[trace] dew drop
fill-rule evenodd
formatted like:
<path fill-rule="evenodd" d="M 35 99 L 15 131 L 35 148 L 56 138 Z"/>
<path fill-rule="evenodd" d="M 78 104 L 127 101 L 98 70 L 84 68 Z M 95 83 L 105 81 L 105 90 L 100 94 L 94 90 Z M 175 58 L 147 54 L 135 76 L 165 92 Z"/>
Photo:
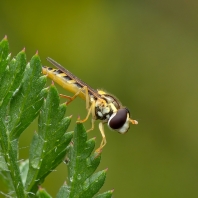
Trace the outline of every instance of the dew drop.
<path fill-rule="evenodd" d="M 11 118 L 10 116 L 7 116 L 5 122 L 8 123 L 10 122 Z"/>
<path fill-rule="evenodd" d="M 92 161 L 88 158 L 86 162 L 87 167 L 91 167 L 92 166 L 91 162 Z"/>
<path fill-rule="evenodd" d="M 70 177 L 70 182 L 73 182 L 73 177 L 74 176 Z"/>
<path fill-rule="evenodd" d="M 78 180 L 82 180 L 80 179 L 82 178 L 80 174 L 78 174 L 77 177 Z"/>

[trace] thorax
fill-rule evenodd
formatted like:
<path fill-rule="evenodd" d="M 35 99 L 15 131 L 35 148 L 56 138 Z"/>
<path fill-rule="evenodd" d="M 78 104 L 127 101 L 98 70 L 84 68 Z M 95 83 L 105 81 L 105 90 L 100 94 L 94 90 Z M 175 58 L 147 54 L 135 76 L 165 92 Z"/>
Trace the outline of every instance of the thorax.
<path fill-rule="evenodd" d="M 102 91 L 98 91 L 99 95 L 100 93 L 100 98 L 97 98 L 95 101 L 95 113 L 96 119 L 99 119 L 105 121 L 103 122 L 108 122 L 109 119 L 111 115 L 119 109 L 120 109 L 121 105 L 115 97 L 111 95 L 107 94 L 106 93 Z"/>

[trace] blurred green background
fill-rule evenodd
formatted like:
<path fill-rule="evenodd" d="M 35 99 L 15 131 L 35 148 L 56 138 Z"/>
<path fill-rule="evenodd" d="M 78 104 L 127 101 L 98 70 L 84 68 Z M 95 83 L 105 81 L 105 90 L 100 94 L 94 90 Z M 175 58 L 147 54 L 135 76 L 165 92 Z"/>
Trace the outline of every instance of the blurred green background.
<path fill-rule="evenodd" d="M 119 198 L 151 198 L 156 197 L 165 198 L 169 197 L 174 198 L 198 198 L 198 129 L 197 125 L 198 105 L 198 21 L 198 2 L 194 0 L 177 0 L 127 1 L 36 1 L 1 1 L 0 8 L 0 40 L 7 34 L 10 45 L 10 50 L 13 57 L 25 46 L 28 61 L 38 49 L 43 65 L 52 66 L 44 59 L 50 56 L 86 82 L 94 88 L 103 88 L 118 97 L 131 111 L 132 118 L 139 120 L 139 125 L 132 127 L 126 135 L 121 135 L 105 127 L 107 144 L 103 151 L 102 160 L 98 171 L 108 167 L 107 179 L 102 191 L 115 188 L 114 197 Z M 60 165 L 45 181 L 43 186 L 54 198 L 59 188 L 67 178 L 66 165 Z M 28 146 L 37 127 L 36 120 L 22 135 L 20 143 L 20 160 L 28 157 Z M 68 107 L 67 115 L 73 115 L 72 123 L 69 130 L 73 130 L 78 114 L 83 118 L 86 114 L 85 102 L 78 99 Z M 89 133 L 89 137 L 97 137 L 97 145 L 101 140 L 97 122 L 94 132 Z M 60 93 L 69 93 L 57 86 Z M 85 126 L 89 129 L 91 123 L 87 122 Z M 0 190 L 5 190 L 2 186 Z"/>

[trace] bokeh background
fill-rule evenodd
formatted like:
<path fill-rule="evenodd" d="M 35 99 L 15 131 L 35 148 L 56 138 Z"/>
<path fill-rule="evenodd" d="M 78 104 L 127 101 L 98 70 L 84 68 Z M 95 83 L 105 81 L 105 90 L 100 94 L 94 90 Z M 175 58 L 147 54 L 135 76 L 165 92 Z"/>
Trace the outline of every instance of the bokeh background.
<path fill-rule="evenodd" d="M 103 88 L 118 97 L 131 111 L 132 117 L 140 122 L 138 126 L 131 126 L 130 131 L 125 135 L 121 135 L 105 127 L 108 144 L 103 151 L 101 164 L 97 170 L 101 170 L 108 167 L 107 181 L 101 191 L 115 189 L 114 198 L 150 198 L 157 197 L 164 198 L 171 197 L 175 198 L 198 197 L 198 100 L 198 2 L 194 0 L 183 0 L 119 1 L 45 1 L 20 1 L 0 1 L 0 40 L 7 34 L 10 45 L 10 50 L 14 56 L 25 47 L 28 61 L 38 49 L 43 65 L 52 66 L 44 59 L 50 56 L 86 82 L 94 88 Z M 65 165 L 60 165 L 57 170 L 47 177 L 43 186 L 54 198 L 59 188 L 67 178 L 67 169 Z M 29 144 L 34 132 L 38 128 L 35 120 L 20 138 L 20 159 L 28 158 Z M 67 115 L 73 115 L 72 123 L 69 130 L 73 130 L 78 114 L 82 117 L 86 116 L 85 102 L 78 99 L 68 107 Z M 95 129 L 88 137 L 97 137 L 98 146 L 101 140 L 97 124 Z M 60 93 L 70 94 L 64 90 L 57 85 Z M 85 126 L 89 129 L 91 123 L 87 122 Z M 1 191 L 5 191 L 1 183 L 0 183 Z M 52 83 L 49 79 L 48 84 Z"/>

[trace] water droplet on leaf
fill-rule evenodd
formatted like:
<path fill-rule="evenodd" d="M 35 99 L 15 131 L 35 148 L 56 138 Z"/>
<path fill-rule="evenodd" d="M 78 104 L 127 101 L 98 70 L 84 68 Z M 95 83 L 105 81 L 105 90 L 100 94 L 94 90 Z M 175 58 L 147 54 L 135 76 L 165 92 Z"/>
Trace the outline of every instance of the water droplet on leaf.
<path fill-rule="evenodd" d="M 80 174 L 78 174 L 77 177 L 78 180 L 82 180 L 80 179 L 82 178 Z"/>
<path fill-rule="evenodd" d="M 74 176 L 70 177 L 70 180 L 69 178 L 70 182 L 73 182 L 73 177 Z"/>

